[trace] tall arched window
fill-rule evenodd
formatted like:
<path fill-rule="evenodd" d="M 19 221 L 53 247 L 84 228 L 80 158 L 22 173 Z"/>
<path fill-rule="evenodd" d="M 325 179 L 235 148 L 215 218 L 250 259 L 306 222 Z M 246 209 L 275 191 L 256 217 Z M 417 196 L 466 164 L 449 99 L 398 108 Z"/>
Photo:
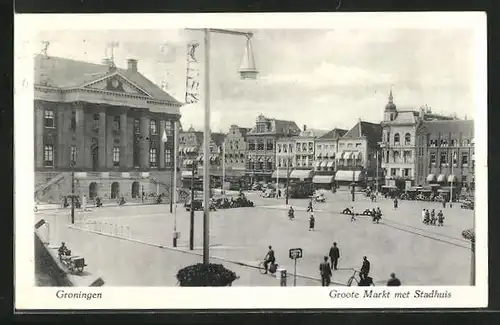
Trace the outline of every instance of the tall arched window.
<path fill-rule="evenodd" d="M 411 137 L 410 133 L 406 133 L 405 136 L 405 145 L 410 145 L 411 143 Z"/>
<path fill-rule="evenodd" d="M 395 144 L 399 144 L 400 142 L 400 137 L 399 133 L 396 133 L 394 136 L 394 142 Z"/>

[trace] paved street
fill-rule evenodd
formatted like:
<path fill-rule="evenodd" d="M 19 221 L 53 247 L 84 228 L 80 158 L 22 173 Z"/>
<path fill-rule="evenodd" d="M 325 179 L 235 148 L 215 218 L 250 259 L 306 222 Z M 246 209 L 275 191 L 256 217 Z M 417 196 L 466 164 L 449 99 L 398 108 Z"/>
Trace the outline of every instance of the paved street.
<path fill-rule="evenodd" d="M 383 199 L 373 205 L 362 194 L 356 195 L 356 202 L 352 203 L 348 192 L 339 192 L 335 194 L 328 193 L 327 203 L 315 205 L 316 231 L 308 231 L 307 200 L 289 200 L 297 211 L 295 221 L 288 221 L 284 199 L 262 199 L 255 192 L 248 196 L 258 207 L 222 210 L 211 213 L 210 232 L 211 256 L 218 257 L 255 266 L 263 259 L 269 244 L 275 248 L 278 264 L 293 273 L 293 262 L 288 257 L 288 248 L 299 247 L 303 249 L 305 257 L 297 262 L 297 274 L 318 278 L 318 266 L 333 241 L 337 241 L 341 251 L 340 270 L 335 272 L 332 281 L 345 284 L 352 273 L 348 268 L 360 268 L 363 255 L 367 256 L 371 263 L 371 274 L 378 285 L 384 284 L 390 273 L 395 272 L 405 285 L 468 285 L 470 258 L 469 243 L 461 237 L 461 231 L 472 226 L 473 211 L 460 209 L 459 204 L 445 210 L 445 227 L 425 226 L 420 222 L 421 208 L 442 209 L 437 203 L 402 201 L 397 212 L 392 207 L 392 201 Z M 69 210 L 43 211 L 37 214 L 51 223 L 51 242 L 65 241 L 86 258 L 92 272 L 104 277 L 109 285 L 165 286 L 176 285 L 175 273 L 182 267 L 201 261 L 201 257 L 81 231 L 67 229 Z M 174 220 L 166 205 L 109 207 L 77 214 L 77 222 L 100 222 L 99 227 L 107 227 L 110 231 L 150 243 L 171 246 Z M 277 279 L 261 274 L 257 269 L 224 262 L 225 266 L 236 272 L 241 277 L 233 285 L 279 285 Z M 355 222 L 350 222 L 350 217 L 339 213 L 343 208 L 353 205 L 358 213 L 368 207 L 379 206 L 384 214 L 380 224 L 373 224 L 368 217 L 358 217 Z M 180 204 L 177 209 L 177 230 L 182 233 L 177 247 L 188 250 L 189 224 L 189 214 Z M 201 253 L 202 237 L 202 212 L 195 212 L 195 251 Z M 297 285 L 320 285 L 317 281 L 299 278 Z"/>

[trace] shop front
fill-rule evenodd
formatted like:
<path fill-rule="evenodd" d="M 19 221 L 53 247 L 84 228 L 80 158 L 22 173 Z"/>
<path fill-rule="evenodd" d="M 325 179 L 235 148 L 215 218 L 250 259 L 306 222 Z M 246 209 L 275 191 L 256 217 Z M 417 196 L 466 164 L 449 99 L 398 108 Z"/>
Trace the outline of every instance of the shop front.
<path fill-rule="evenodd" d="M 354 182 L 356 186 L 356 190 L 360 191 L 364 188 L 366 179 L 365 172 L 358 170 L 340 170 L 335 173 L 334 180 L 338 189 L 341 190 L 349 190 Z"/>
<path fill-rule="evenodd" d="M 335 182 L 334 175 L 315 175 L 312 180 L 312 181 L 314 185 L 315 189 L 323 189 L 332 190 Z"/>

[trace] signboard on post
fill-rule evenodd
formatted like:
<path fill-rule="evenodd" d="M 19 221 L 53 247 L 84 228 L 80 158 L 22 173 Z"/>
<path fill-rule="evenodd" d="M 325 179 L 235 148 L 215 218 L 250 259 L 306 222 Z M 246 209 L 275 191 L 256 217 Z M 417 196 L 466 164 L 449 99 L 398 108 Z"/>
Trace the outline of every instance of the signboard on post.
<path fill-rule="evenodd" d="M 290 259 L 294 259 L 302 258 L 302 249 L 300 248 L 293 248 L 289 250 L 289 255 Z"/>
<path fill-rule="evenodd" d="M 297 265 L 297 259 L 302 258 L 303 256 L 302 248 L 291 248 L 293 249 L 289 249 L 289 257 L 294 260 L 294 286 L 296 286 L 296 279 L 297 275 L 296 271 Z"/>

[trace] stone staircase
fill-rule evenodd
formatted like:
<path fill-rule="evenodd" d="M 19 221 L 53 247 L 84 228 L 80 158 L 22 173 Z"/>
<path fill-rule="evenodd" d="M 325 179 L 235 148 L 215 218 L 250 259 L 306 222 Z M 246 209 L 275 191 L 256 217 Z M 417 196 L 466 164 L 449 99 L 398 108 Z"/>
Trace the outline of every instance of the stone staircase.
<path fill-rule="evenodd" d="M 35 189 L 34 195 L 36 199 L 42 198 L 49 191 L 51 187 L 56 185 L 60 183 L 69 177 L 69 174 L 66 172 L 62 172 L 52 178 L 48 181 L 44 183 L 37 185 Z"/>

